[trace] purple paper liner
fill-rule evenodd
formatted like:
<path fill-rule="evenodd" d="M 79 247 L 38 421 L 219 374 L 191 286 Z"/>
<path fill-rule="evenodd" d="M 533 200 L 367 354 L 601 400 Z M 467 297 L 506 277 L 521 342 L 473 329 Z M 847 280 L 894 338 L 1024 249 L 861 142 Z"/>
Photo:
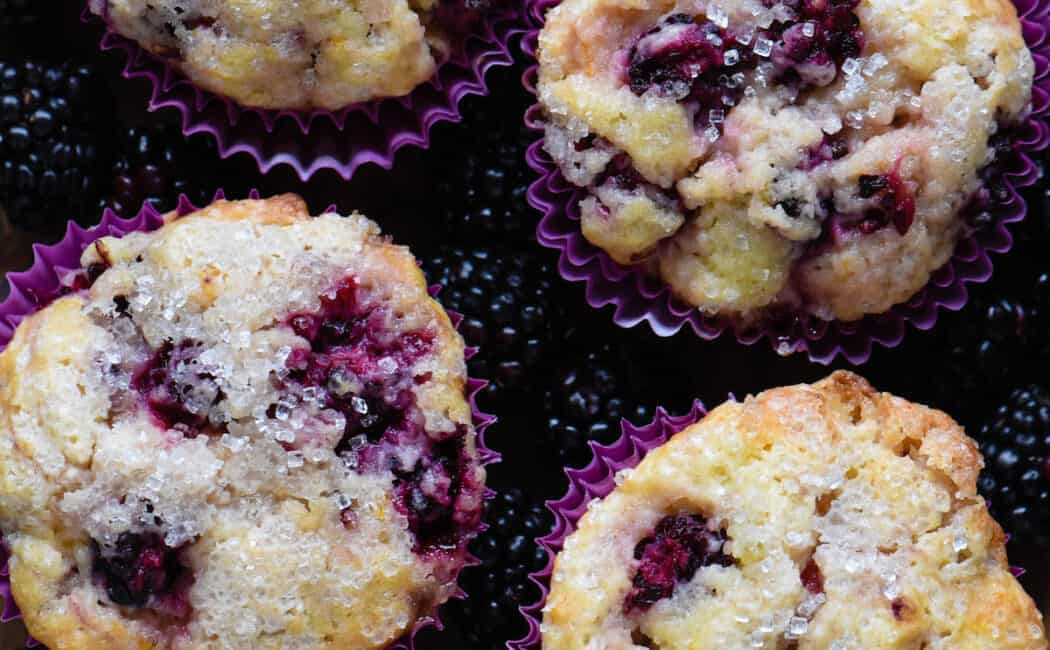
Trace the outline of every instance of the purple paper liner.
<path fill-rule="evenodd" d="M 1008 226 L 1024 219 L 1027 206 L 1017 190 L 1036 182 L 1039 172 L 1031 157 L 1050 145 L 1050 130 L 1046 122 L 1050 109 L 1050 0 L 1014 0 L 1021 22 L 1023 34 L 1035 62 L 1031 115 L 1016 129 L 1014 156 L 1005 162 L 1003 178 L 1008 198 L 990 205 L 994 221 L 990 226 L 959 241 L 950 261 L 932 274 L 929 283 L 910 299 L 881 314 L 867 316 L 857 322 L 823 321 L 805 316 L 800 326 L 786 328 L 771 324 L 744 330 L 709 317 L 672 295 L 669 286 L 637 269 L 621 266 L 584 238 L 580 229 L 578 207 L 583 192 L 568 182 L 542 147 L 542 136 L 528 148 L 527 163 L 541 177 L 529 187 L 528 202 L 543 214 L 535 232 L 541 245 L 560 251 L 558 270 L 566 280 L 585 283 L 585 301 L 595 309 L 612 304 L 614 323 L 627 329 L 647 321 L 656 335 L 669 338 L 687 325 L 700 337 L 709 341 L 731 329 L 739 342 L 750 345 L 765 337 L 781 356 L 804 351 L 815 362 L 828 365 L 840 355 L 853 365 L 869 360 L 874 344 L 890 348 L 900 345 L 909 325 L 924 331 L 934 327 L 940 310 L 960 310 L 968 300 L 967 284 L 986 282 L 992 275 L 991 253 L 1006 253 L 1014 242 Z M 538 71 L 536 60 L 537 41 L 547 11 L 561 0 L 530 0 L 526 12 L 528 30 L 522 40 L 523 51 L 534 62 L 523 76 L 524 85 L 535 95 Z M 542 132 L 542 108 L 537 102 L 526 112 L 525 123 L 533 131 Z"/>
<path fill-rule="evenodd" d="M 622 436 L 609 446 L 590 442 L 594 457 L 588 465 L 580 469 L 566 468 L 565 472 L 569 484 L 566 494 L 558 500 L 548 501 L 546 505 L 555 518 L 551 532 L 535 540 L 548 554 L 547 565 L 541 570 L 530 574 L 530 579 L 541 593 L 536 603 L 518 608 L 528 625 L 528 633 L 520 639 L 508 641 L 508 650 L 530 650 L 540 647 L 542 610 L 547 600 L 556 556 L 562 549 L 567 538 L 573 533 L 592 501 L 604 498 L 614 490 L 616 474 L 624 469 L 637 467 L 648 453 L 664 444 L 676 434 L 703 419 L 708 412 L 698 399 L 686 415 L 670 416 L 664 408 L 659 408 L 653 422 L 639 427 L 625 420 L 621 422 Z M 1025 573 L 1024 568 L 1011 565 L 1008 570 L 1016 579 Z"/>
<path fill-rule="evenodd" d="M 509 650 L 523 650 L 539 647 L 541 611 L 547 599 L 555 557 L 562 548 L 567 537 L 575 531 L 579 520 L 586 513 L 588 505 L 594 500 L 603 498 L 614 490 L 616 474 L 623 469 L 636 467 L 649 452 L 662 445 L 678 432 L 700 421 L 708 413 L 701 401 L 695 401 L 690 412 L 675 417 L 660 407 L 653 421 L 645 425 L 637 426 L 626 420 L 621 421 L 622 436 L 612 444 L 606 445 L 590 442 L 594 457 L 588 465 L 580 469 L 566 468 L 569 486 L 564 497 L 546 503 L 554 518 L 552 531 L 536 541 L 548 554 L 548 562 L 545 568 L 530 575 L 530 579 L 540 590 L 540 598 L 536 603 L 519 608 L 528 625 L 528 633 L 520 639 L 507 642 Z"/>
<path fill-rule="evenodd" d="M 136 216 L 124 220 L 107 207 L 99 224 L 86 229 L 71 221 L 67 225 L 65 236 L 54 245 L 33 244 L 34 262 L 27 271 L 6 274 L 11 292 L 0 305 L 0 351 L 6 348 L 20 322 L 66 292 L 69 278 L 81 268 L 80 257 L 84 250 L 97 239 L 108 236 L 121 237 L 135 231 L 148 232 L 164 225 L 163 215 L 146 202 Z M 480 463 L 484 467 L 501 461 L 501 455 L 485 444 L 486 431 L 497 419 L 494 415 L 483 412 L 477 405 L 476 397 L 489 382 L 468 377 L 466 395 L 471 408 Z M 0 531 L 0 623 L 22 618 L 12 595 L 7 566 L 8 554 Z M 440 604 L 434 611 L 419 619 L 403 637 L 389 645 L 387 650 L 412 650 L 418 633 L 429 627 L 443 628 L 438 611 Z M 175 213 L 181 217 L 198 209 L 185 195 L 180 195 Z M 457 330 L 463 316 L 450 310 L 449 316 Z M 478 560 L 469 553 L 463 568 L 478 565 Z M 464 359 L 468 360 L 477 353 L 477 348 L 467 346 Z M 466 598 L 465 592 L 459 586 L 452 599 Z M 221 189 L 216 192 L 213 200 L 225 199 L 225 192 Z M 431 286 L 428 292 L 435 297 L 440 291 L 440 286 Z M 486 487 L 485 500 L 491 499 L 495 493 Z M 260 194 L 253 189 L 247 198 L 258 199 Z M 39 645 L 30 637 L 28 647 Z M 323 212 L 335 212 L 335 206 L 331 206 Z M 487 527 L 483 522 L 479 533 Z"/>
<path fill-rule="evenodd" d="M 331 169 L 348 181 L 361 165 L 371 163 L 390 170 L 397 151 L 406 146 L 429 148 L 431 127 L 443 121 L 460 122 L 459 102 L 468 95 L 484 95 L 489 92 L 485 77 L 491 67 L 512 65 L 511 40 L 523 31 L 522 5 L 516 0 L 505 0 L 498 9 L 485 12 L 480 29 L 465 37 L 464 44 L 439 64 L 435 75 L 405 96 L 354 104 L 337 111 L 288 111 L 244 107 L 223 96 L 199 88 L 176 69 L 107 26 L 99 48 L 122 51 L 127 59 L 122 74 L 126 79 L 144 79 L 153 86 L 147 109 L 174 108 L 180 112 L 183 134 L 206 133 L 215 139 L 222 159 L 241 152 L 250 155 L 264 174 L 279 164 L 290 165 L 303 182 L 322 169 Z M 85 8 L 83 20 L 99 19 Z"/>

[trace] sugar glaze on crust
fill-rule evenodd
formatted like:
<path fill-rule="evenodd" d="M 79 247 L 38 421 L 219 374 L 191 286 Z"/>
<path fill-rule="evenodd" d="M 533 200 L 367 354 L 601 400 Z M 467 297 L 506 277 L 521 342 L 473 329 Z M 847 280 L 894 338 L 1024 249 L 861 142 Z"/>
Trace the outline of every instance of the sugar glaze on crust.
<path fill-rule="evenodd" d="M 959 238 L 982 219 L 991 200 L 1004 190 L 996 181 L 997 166 L 1010 148 L 1008 129 L 1027 115 L 1034 69 L 1013 5 L 1007 0 L 602 0 L 566 0 L 549 11 L 539 39 L 539 96 L 546 112 L 545 147 L 568 181 L 587 191 L 579 206 L 583 236 L 622 265 L 638 265 L 662 279 L 683 300 L 708 313 L 748 322 L 786 311 L 848 321 L 883 312 L 913 296 L 950 257 Z"/>
<path fill-rule="evenodd" d="M 84 253 L 79 289 L 23 321 L 0 359 L 0 527 L 11 550 L 11 585 L 30 632 L 50 648 L 88 650 L 103 648 L 383 648 L 449 597 L 480 521 L 484 483 L 467 399 L 463 342 L 428 290 L 412 254 L 382 238 L 376 225 L 361 215 L 310 217 L 301 198 L 288 195 L 261 201 L 219 202 L 150 232 L 99 240 Z"/>
<path fill-rule="evenodd" d="M 982 463 L 976 444 L 945 414 L 872 389 L 861 377 L 838 371 L 817 384 L 772 389 L 739 403 L 728 402 L 653 451 L 636 468 L 621 471 L 611 494 L 591 504 L 557 558 L 543 620 L 543 647 L 550 650 L 823 649 L 1005 649 L 1046 650 L 1047 642 L 1039 611 L 1008 570 L 1003 531 L 990 517 L 975 485 Z"/>
<path fill-rule="evenodd" d="M 455 41 L 463 36 L 480 14 L 459 0 L 361 0 L 352 2 L 316 0 L 91 0 L 90 9 L 107 20 L 114 29 L 182 70 L 197 86 L 229 97 L 245 106 L 274 109 L 339 109 L 354 103 L 405 95 L 430 78 Z"/>

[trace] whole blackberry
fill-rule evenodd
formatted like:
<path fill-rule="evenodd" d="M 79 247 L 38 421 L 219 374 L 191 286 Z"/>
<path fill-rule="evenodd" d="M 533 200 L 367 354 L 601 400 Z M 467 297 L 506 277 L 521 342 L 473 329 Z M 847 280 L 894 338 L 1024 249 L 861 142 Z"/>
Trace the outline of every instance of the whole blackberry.
<path fill-rule="evenodd" d="M 594 441 L 604 445 L 613 442 L 621 435 L 620 420 L 625 418 L 635 424 L 648 424 L 654 417 L 653 404 L 640 397 L 639 387 L 631 385 L 633 378 L 648 375 L 636 368 L 610 343 L 604 343 L 599 347 L 583 354 L 582 358 L 569 358 L 555 371 L 544 398 L 546 425 L 544 429 L 544 441 L 562 464 L 580 466 L 588 463 L 592 455 L 586 443 Z"/>
<path fill-rule="evenodd" d="M 534 540 L 550 531 L 554 520 L 541 501 L 531 498 L 519 489 L 513 488 L 497 495 L 488 505 L 485 520 L 490 527 L 475 539 L 470 548 L 480 562 L 479 566 L 465 569 L 459 582 L 469 597 L 465 601 L 453 601 L 446 609 L 449 622 L 455 624 L 471 648 L 503 649 L 507 641 L 522 637 L 528 631 L 518 608 L 536 602 L 540 593 L 528 579 L 529 574 L 544 569 L 549 555 Z"/>
<path fill-rule="evenodd" d="M 72 61 L 53 65 L 24 60 L 19 63 L 0 61 L 0 203 L 12 224 L 24 230 L 43 228 L 75 218 L 90 220 L 95 218 L 100 188 L 95 179 L 98 168 L 107 164 L 99 144 L 107 140 L 108 123 L 104 122 L 98 78 L 92 66 Z"/>
<path fill-rule="evenodd" d="M 435 178 L 436 195 L 441 217 L 448 232 L 467 241 L 486 243 L 498 238 L 502 242 L 524 247 L 533 240 L 537 214 L 526 202 L 526 193 L 534 175 L 525 162 L 526 148 L 538 137 L 524 128 L 523 117 L 530 100 L 520 84 L 521 67 L 501 70 L 495 75 L 490 95 L 483 97 L 472 97 L 465 100 L 463 122 L 442 134 L 428 155 L 427 163 Z"/>
<path fill-rule="evenodd" d="M 1050 273 L 1033 273 L 1031 264 L 1014 274 L 1007 269 L 991 283 L 975 288 L 968 304 L 958 313 L 941 315 L 942 320 L 922 344 L 940 352 L 938 362 L 943 364 L 943 371 L 936 373 L 932 385 L 934 393 L 928 396 L 934 403 L 965 423 L 973 424 L 1004 395 L 995 391 L 1008 378 L 1013 382 L 1029 381 L 1038 376 L 1040 367 L 1050 358 Z M 925 397 L 929 386 L 923 386 L 924 378 L 916 375 L 915 397 Z"/>
<path fill-rule="evenodd" d="M 981 428 L 979 438 L 986 465 L 979 480 L 979 491 L 991 502 L 991 512 L 1007 532 L 1024 539 L 1032 539 L 1044 542 L 1050 540 L 1050 392 L 1037 384 L 1014 389 L 1007 401 L 1000 405 L 993 418 Z"/>
<path fill-rule="evenodd" d="M 154 128 L 127 128 L 120 136 L 110 192 L 104 203 L 122 217 L 131 217 L 137 213 L 144 202 L 149 202 L 160 212 L 170 211 L 176 207 L 179 195 L 184 194 L 198 207 L 210 202 L 214 194 L 217 153 L 212 141 L 203 136 L 184 136 L 177 127 L 166 125 Z"/>
<path fill-rule="evenodd" d="M 505 406 L 528 392 L 533 374 L 553 352 L 553 341 L 560 327 L 560 315 L 552 286 L 553 270 L 535 254 L 522 252 L 513 253 L 495 248 L 479 248 L 468 251 L 445 247 L 435 256 L 425 260 L 423 266 L 429 281 L 443 286 L 439 299 L 446 308 L 459 312 L 465 317 L 459 329 L 468 345 L 480 348 L 480 352 L 468 362 L 471 375 L 491 381 L 483 397 L 483 404 L 488 407 Z"/>

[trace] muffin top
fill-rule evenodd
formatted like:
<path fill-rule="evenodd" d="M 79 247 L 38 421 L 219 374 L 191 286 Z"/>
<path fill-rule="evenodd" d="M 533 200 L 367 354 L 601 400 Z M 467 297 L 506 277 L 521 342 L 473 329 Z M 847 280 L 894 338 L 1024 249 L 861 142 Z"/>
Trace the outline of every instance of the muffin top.
<path fill-rule="evenodd" d="M 566 0 L 548 12 L 539 43 L 539 97 L 546 110 L 545 147 L 568 181 L 586 190 L 579 207 L 583 235 L 622 265 L 640 265 L 670 286 L 678 297 L 706 312 L 748 322 L 783 309 L 848 321 L 884 311 L 914 295 L 950 257 L 957 242 L 997 188 L 991 183 L 996 155 L 1010 148 L 1006 128 L 1019 122 L 1028 110 L 1034 67 L 1009 0 L 710 0 Z"/>
<path fill-rule="evenodd" d="M 382 239 L 376 225 L 361 215 L 310 217 L 300 198 L 288 195 L 260 201 L 221 202 L 168 222 L 158 231 L 97 240 L 85 253 L 78 288 L 22 322 L 0 359 L 0 526 L 9 549 L 12 589 L 31 633 L 52 649 L 141 648 L 383 648 L 454 593 L 467 544 L 479 526 L 484 483 L 467 399 L 463 341 L 433 299 L 410 251 Z"/>
<path fill-rule="evenodd" d="M 450 29 L 454 32 L 465 19 L 457 14 L 473 12 L 451 0 L 358 0 L 353 2 L 322 0 L 90 0 L 91 10 L 105 18 L 114 29 L 176 66 L 199 87 L 227 96 L 245 106 L 275 109 L 336 109 L 375 98 L 404 96 L 431 77 L 450 46 Z"/>
<path fill-rule="evenodd" d="M 726 403 L 649 454 L 634 470 L 622 470 L 610 495 L 591 504 L 557 557 L 543 623 L 543 647 L 552 650 L 737 648 L 856 650 L 901 648 L 1046 649 L 1047 644 L 1040 614 L 1008 569 L 1003 531 L 990 517 L 975 485 L 982 461 L 975 445 L 947 415 L 874 390 L 860 376 L 838 371 L 819 383 L 770 390 L 742 402 Z"/>

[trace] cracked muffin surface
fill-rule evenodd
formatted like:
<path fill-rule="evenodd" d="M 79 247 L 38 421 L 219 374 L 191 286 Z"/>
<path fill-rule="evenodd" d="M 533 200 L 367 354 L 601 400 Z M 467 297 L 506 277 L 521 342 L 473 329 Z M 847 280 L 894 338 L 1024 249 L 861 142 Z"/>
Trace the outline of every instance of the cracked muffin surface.
<path fill-rule="evenodd" d="M 727 402 L 647 455 L 636 468 L 621 471 L 611 494 L 591 504 L 556 559 L 542 626 L 544 648 L 556 650 L 807 648 L 829 650 L 911 648 L 1043 650 L 1048 647 L 1040 613 L 1008 569 L 1003 530 L 991 519 L 975 485 L 982 461 L 975 443 L 945 414 L 872 389 L 861 377 L 838 371 L 819 383 L 772 389 L 741 402 Z"/>
<path fill-rule="evenodd" d="M 466 394 L 464 347 L 443 309 L 431 298 L 412 253 L 383 239 L 376 225 L 361 215 L 310 217 L 301 198 L 287 195 L 265 200 L 215 203 L 149 232 L 99 240 L 87 249 L 71 292 L 25 320 L 0 358 L 0 529 L 9 548 L 12 590 L 31 634 L 54 650 L 110 648 L 384 648 L 453 594 L 468 544 L 479 526 L 485 480 Z"/>
<path fill-rule="evenodd" d="M 539 41 L 539 99 L 546 112 L 544 146 L 567 180 L 585 192 L 578 206 L 583 236 L 621 265 L 638 265 L 662 279 L 680 299 L 706 312 L 748 323 L 783 309 L 846 322 L 884 311 L 914 295 L 951 256 L 956 244 L 997 191 L 996 164 L 1010 148 L 1008 130 L 1027 115 L 1034 69 L 1013 5 L 1006 0 L 913 0 L 903 3 L 892 0 L 566 0 L 549 11 Z"/>
<path fill-rule="evenodd" d="M 379 98 L 404 96 L 432 76 L 466 18 L 457 14 L 474 14 L 472 8 L 446 0 L 133 0 L 91 0 L 91 8 L 120 33 L 176 66 L 198 86 L 231 98 L 244 106 L 274 109 L 339 109 L 351 104 Z"/>

